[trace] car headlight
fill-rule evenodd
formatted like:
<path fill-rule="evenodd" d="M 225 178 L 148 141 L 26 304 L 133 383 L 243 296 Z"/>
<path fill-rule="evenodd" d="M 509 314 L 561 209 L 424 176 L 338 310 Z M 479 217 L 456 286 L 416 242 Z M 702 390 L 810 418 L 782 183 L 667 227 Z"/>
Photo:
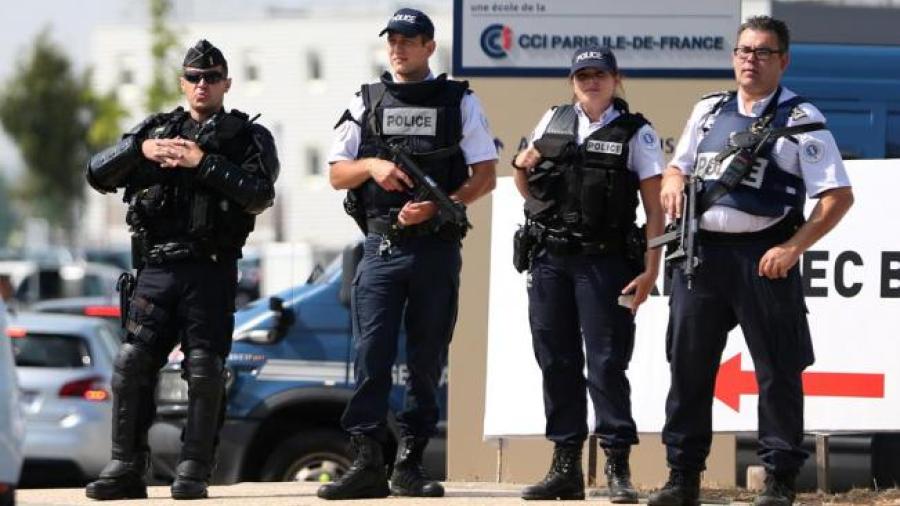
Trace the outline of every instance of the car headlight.
<path fill-rule="evenodd" d="M 182 369 L 165 369 L 161 372 L 157 390 L 157 400 L 161 403 L 186 403 L 188 400 L 188 383 L 181 377 Z"/>
<path fill-rule="evenodd" d="M 182 369 L 168 368 L 161 371 L 160 377 L 157 389 L 157 401 L 160 403 L 187 403 L 189 386 L 187 381 L 182 378 Z M 234 373 L 230 367 L 226 366 L 224 370 L 225 384 L 225 391 L 229 391 L 234 382 L 235 378 Z"/>

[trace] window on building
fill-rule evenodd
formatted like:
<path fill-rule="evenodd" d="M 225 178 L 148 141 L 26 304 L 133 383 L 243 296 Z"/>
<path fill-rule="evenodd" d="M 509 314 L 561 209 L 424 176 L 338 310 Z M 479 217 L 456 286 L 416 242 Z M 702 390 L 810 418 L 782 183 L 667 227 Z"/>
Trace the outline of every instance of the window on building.
<path fill-rule="evenodd" d="M 244 80 L 249 83 L 258 82 L 260 78 L 260 70 L 258 62 L 259 60 L 258 55 L 252 51 L 247 51 L 244 55 L 244 62 L 243 66 L 244 74 Z"/>
<path fill-rule="evenodd" d="M 372 54 L 371 63 L 371 75 L 373 79 L 377 80 L 384 72 L 390 70 L 387 64 L 388 58 L 387 52 L 384 47 L 379 45 L 379 46 L 373 49 L 371 53 Z"/>
<path fill-rule="evenodd" d="M 136 62 L 133 56 L 126 54 L 120 54 L 117 59 L 120 63 L 118 67 L 117 75 L 118 85 L 126 85 L 124 86 L 135 84 L 136 78 L 134 69 L 136 68 Z"/>
<path fill-rule="evenodd" d="M 316 52 L 310 51 L 306 53 L 306 58 L 307 80 L 322 80 L 322 65 L 320 55 Z"/>
<path fill-rule="evenodd" d="M 307 174 L 313 176 L 317 176 L 323 174 L 322 160 L 318 148 L 310 146 L 306 148 Z"/>

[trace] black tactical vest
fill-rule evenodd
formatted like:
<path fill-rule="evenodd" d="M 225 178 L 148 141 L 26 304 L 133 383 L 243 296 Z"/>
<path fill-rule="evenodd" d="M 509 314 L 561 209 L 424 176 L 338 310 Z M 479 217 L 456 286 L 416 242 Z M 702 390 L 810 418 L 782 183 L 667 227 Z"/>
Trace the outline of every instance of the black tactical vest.
<path fill-rule="evenodd" d="M 450 80 L 443 74 L 434 79 L 410 83 L 393 82 L 389 73 L 384 73 L 380 82 L 361 86 L 361 95 L 366 109 L 361 119 L 361 140 L 356 159 L 371 157 L 391 159 L 384 149 L 379 147 L 378 136 L 386 143 L 402 143 L 422 169 L 448 194 L 457 190 L 469 176 L 468 167 L 459 146 L 462 135 L 461 100 L 468 91 L 468 83 Z M 388 217 L 413 197 L 409 192 L 386 192 L 373 179 L 368 179 L 363 185 L 353 191 L 364 207 L 368 218 Z"/>
<path fill-rule="evenodd" d="M 126 219 L 134 233 L 149 246 L 169 242 L 185 242 L 198 243 L 209 252 L 239 257 L 241 248 L 254 227 L 256 218 L 225 197 L 194 181 L 194 171 L 175 168 L 153 171 L 159 177 L 148 184 L 127 187 L 124 199 L 130 204 Z M 182 137 L 197 142 L 206 154 L 219 154 L 238 165 L 252 156 L 257 148 L 252 138 L 251 125 L 247 115 L 234 109 L 230 112 L 220 111 L 201 125 L 194 121 L 183 108 L 179 107 L 172 112 L 156 115 L 144 134 L 146 138 L 156 139 Z"/>
<path fill-rule="evenodd" d="M 527 217 L 557 234 L 574 236 L 586 242 L 622 238 L 635 222 L 639 184 L 637 175 L 627 167 L 630 138 L 648 122 L 642 115 L 629 113 L 625 102 L 617 99 L 616 104 L 622 114 L 587 137 L 581 145 L 577 144 L 577 113 L 572 105 L 558 106 L 544 134 L 535 144 L 542 154 L 542 159 L 528 177 L 529 196 L 525 208 Z"/>

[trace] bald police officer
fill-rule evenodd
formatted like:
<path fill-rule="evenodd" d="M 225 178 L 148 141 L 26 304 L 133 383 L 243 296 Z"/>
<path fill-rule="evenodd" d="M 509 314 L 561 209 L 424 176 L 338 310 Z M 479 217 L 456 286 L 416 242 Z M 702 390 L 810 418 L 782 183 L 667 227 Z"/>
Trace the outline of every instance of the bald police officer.
<path fill-rule="evenodd" d="M 701 100 L 692 112 L 669 167 L 664 171 L 661 201 L 669 217 L 680 216 L 686 175 L 696 174 L 706 181 L 698 203 L 720 183 L 743 138 L 770 128 L 795 127 L 811 130 L 777 138 L 775 142 L 765 145 L 737 186 L 717 199 L 699 219 L 700 264 L 691 285 L 679 269 L 673 274 L 667 355 L 672 373 L 663 434 L 671 476 L 663 489 L 648 498 L 652 505 L 698 504 L 700 474 L 711 446 L 711 412 L 715 379 L 728 331 L 740 324 L 753 360 L 759 389 L 759 453 L 767 471 L 765 491 L 755 500 L 755 505 L 788 505 L 794 501 L 794 479 L 807 454 L 801 447 L 803 432 L 802 370 L 814 362 L 798 264 L 798 257 L 839 222 L 854 200 L 838 149 L 819 109 L 779 84 L 789 60 L 789 33 L 785 23 L 763 15 L 749 19 L 739 27 L 733 62 L 738 91 L 712 95 Z M 819 200 L 808 220 L 802 216 L 805 195 Z"/>
<path fill-rule="evenodd" d="M 220 50 L 202 39 L 185 56 L 180 86 L 190 108 L 150 116 L 113 146 L 91 158 L 86 174 L 89 185 L 103 194 L 123 188 L 132 240 L 133 261 L 139 273 L 126 315 L 127 335 L 116 360 L 112 386 L 114 398 L 112 460 L 86 489 L 87 497 L 103 500 L 147 497 L 143 476 L 150 456 L 146 435 L 155 415 L 154 393 L 160 369 L 179 340 L 185 356 L 181 366 L 189 388 L 186 426 L 182 435 L 183 445 L 171 493 L 176 500 L 207 497 L 207 483 L 213 464 L 218 432 L 224 418 L 224 361 L 230 351 L 237 275 L 237 258 L 258 214 L 272 205 L 279 165 L 271 133 L 237 110 L 224 111 L 223 100 L 231 85 L 227 63 Z"/>
<path fill-rule="evenodd" d="M 434 77 L 427 62 L 435 50 L 434 27 L 427 15 L 414 9 L 399 9 L 379 35 L 386 34 L 391 73 L 385 73 L 378 83 L 363 85 L 336 127 L 336 138 L 329 159 L 331 184 L 337 189 L 350 189 L 348 196 L 358 211 L 354 215 L 366 234 L 364 252 L 352 290 L 351 307 L 357 355 L 355 365 L 356 389 L 343 414 L 342 425 L 350 434 L 355 459 L 349 471 L 335 483 L 320 487 L 318 496 L 328 499 L 401 496 L 443 496 L 443 486 L 427 477 L 422 468 L 422 455 L 439 419 L 437 391 L 456 319 L 460 267 L 460 243 L 464 231 L 443 220 L 434 201 L 414 201 L 409 193 L 416 188 L 411 178 L 388 157 L 384 143 L 400 143 L 420 166 L 455 202 L 467 205 L 494 189 L 497 151 L 480 104 L 465 82 L 451 81 L 444 75 Z M 387 438 L 386 417 L 399 329 L 404 315 L 408 375 L 405 408 L 398 416 L 401 442 L 388 487 L 382 448 Z"/>

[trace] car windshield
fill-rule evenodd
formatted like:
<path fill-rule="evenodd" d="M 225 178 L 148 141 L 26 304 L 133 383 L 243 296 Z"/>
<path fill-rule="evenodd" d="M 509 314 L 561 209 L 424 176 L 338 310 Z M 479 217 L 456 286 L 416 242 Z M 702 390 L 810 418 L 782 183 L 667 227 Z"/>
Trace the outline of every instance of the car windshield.
<path fill-rule="evenodd" d="M 35 334 L 29 333 L 23 336 L 11 339 L 16 365 L 26 367 L 59 368 L 82 368 L 90 366 L 91 358 L 85 341 L 79 336 L 60 334 Z"/>

